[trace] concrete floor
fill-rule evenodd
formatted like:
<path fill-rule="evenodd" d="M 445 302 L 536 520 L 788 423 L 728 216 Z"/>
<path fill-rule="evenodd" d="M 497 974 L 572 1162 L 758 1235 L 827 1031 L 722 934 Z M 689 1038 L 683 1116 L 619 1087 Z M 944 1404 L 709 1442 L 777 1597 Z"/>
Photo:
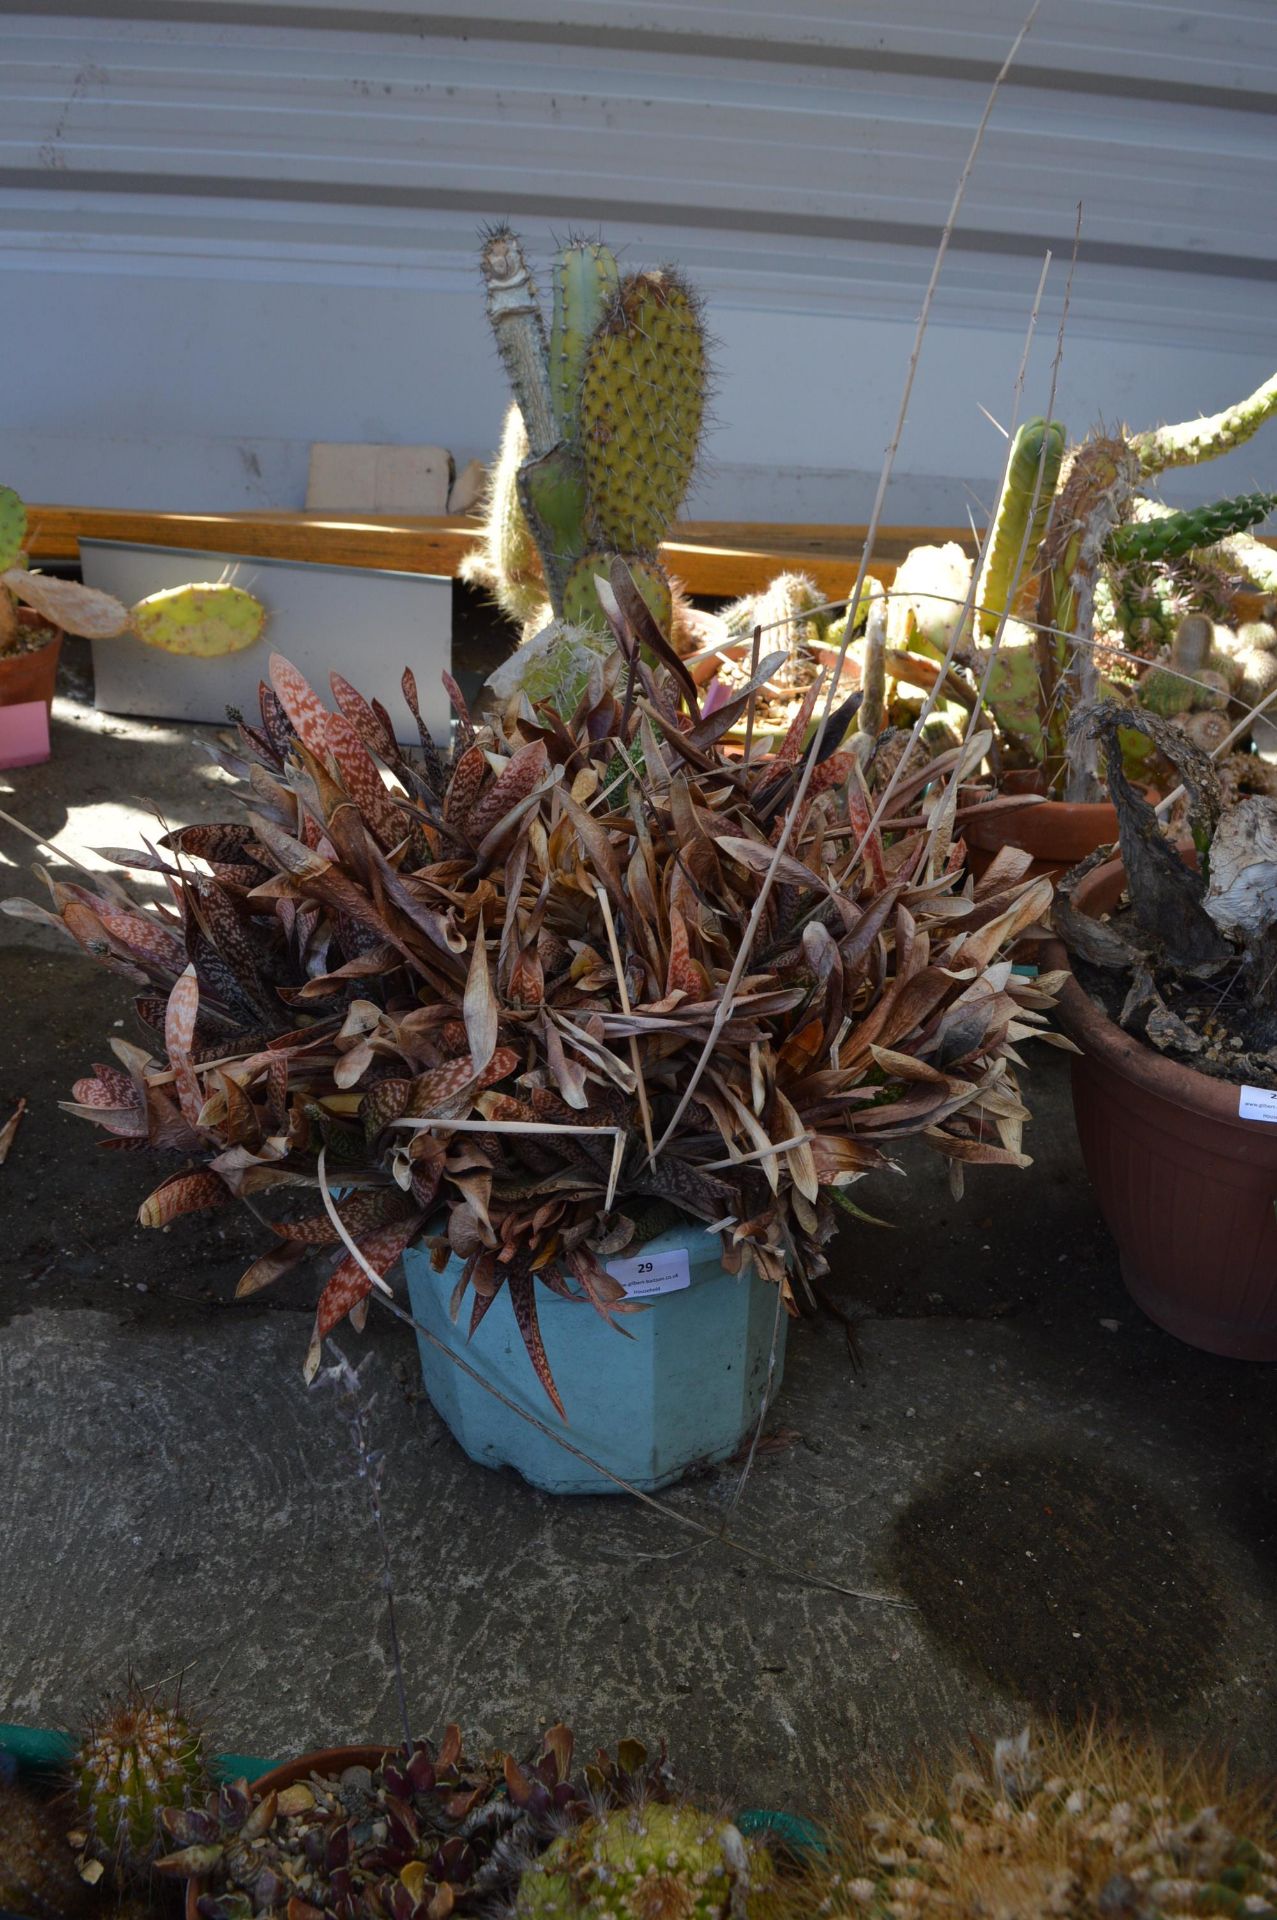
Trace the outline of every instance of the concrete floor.
<path fill-rule="evenodd" d="M 1077 1156 L 1064 1061 L 1040 1048 L 1030 1074 L 1032 1171 L 972 1170 L 957 1206 L 933 1157 L 910 1153 L 908 1182 L 884 1175 L 856 1191 L 894 1230 L 848 1227 L 835 1247 L 832 1297 L 856 1319 L 856 1362 L 836 1316 L 793 1328 L 783 1393 L 733 1527 L 791 1571 L 769 1571 L 715 1543 L 690 1550 L 670 1522 L 623 1500 L 556 1502 L 465 1461 L 421 1396 L 409 1334 L 378 1317 L 346 1351 L 370 1354 L 377 1438 L 389 1455 L 385 1499 L 410 1697 L 421 1730 L 455 1716 L 476 1741 L 528 1742 L 548 1719 L 566 1717 L 587 1741 L 666 1736 L 685 1779 L 765 1804 L 814 1807 L 852 1764 L 1020 1725 L 1028 1707 L 1104 1711 L 1183 1739 L 1211 1738 L 1258 1766 L 1277 1766 L 1277 1459 L 1272 1372 L 1195 1353 L 1154 1328 L 1127 1299 Z M 114 1030 L 130 1032 L 129 989 L 35 926 L 0 919 L 0 1119 L 23 1094 L 32 1106 L 0 1179 L 0 1720 L 65 1725 L 131 1666 L 146 1680 L 188 1669 L 186 1693 L 206 1709 L 216 1746 L 270 1755 L 396 1728 L 374 1543 L 335 1406 L 300 1380 L 312 1298 L 304 1284 L 241 1307 L 230 1296 L 261 1230 L 228 1215 L 183 1222 L 158 1236 L 132 1224 L 151 1163 L 96 1150 L 94 1133 L 56 1108 Z M 195 730 L 105 719 L 86 705 L 86 668 L 74 657 L 48 766 L 0 778 L 0 806 L 68 848 L 137 844 L 139 793 L 151 795 L 171 823 L 216 815 L 222 780 L 194 750 Z M 666 1496 L 680 1510 L 714 1522 L 736 1479 L 721 1468 Z M 40 892 L 24 871 L 38 854 L 0 822 L 0 894 Z M 853 1600 L 796 1577 L 803 1571 L 906 1599 L 907 1608 Z"/>

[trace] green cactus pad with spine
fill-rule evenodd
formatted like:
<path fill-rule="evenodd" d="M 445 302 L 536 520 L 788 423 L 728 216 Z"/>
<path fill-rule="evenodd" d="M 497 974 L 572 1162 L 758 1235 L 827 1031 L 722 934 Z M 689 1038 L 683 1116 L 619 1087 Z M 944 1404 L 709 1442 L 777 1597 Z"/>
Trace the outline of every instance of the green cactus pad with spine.
<path fill-rule="evenodd" d="M 230 584 L 193 584 L 161 591 L 137 603 L 130 611 L 131 630 L 147 645 L 177 655 L 213 658 L 242 651 L 260 639 L 266 623 L 266 609 L 251 593 Z"/>
<path fill-rule="evenodd" d="M 563 618 L 571 624 L 604 630 L 606 626 L 595 583 L 597 576 L 609 577 L 613 555 L 606 553 L 592 552 L 586 554 L 573 568 L 565 585 Z M 672 616 L 672 598 L 669 580 L 656 562 L 627 553 L 624 557 L 639 590 L 664 634 L 669 635 Z"/>
<path fill-rule="evenodd" d="M 27 529 L 26 508 L 20 496 L 12 488 L 2 487 L 0 491 L 0 573 L 17 565 L 22 553 Z"/>
<path fill-rule="evenodd" d="M 1014 586 L 1035 570 L 1035 558 L 1044 535 L 1054 498 L 1065 447 L 1065 430 L 1061 422 L 1038 418 L 1025 422 L 1017 431 L 1008 463 L 1004 484 L 995 514 L 993 536 L 990 540 L 976 595 L 981 633 L 992 634 L 1008 608 Z"/>
<path fill-rule="evenodd" d="M 631 1920 L 723 1920 L 736 1909 L 733 1896 L 742 1877 L 735 1862 L 753 1853 L 753 1864 L 765 1878 L 766 1859 L 728 1824 L 694 1808 L 653 1805 L 615 1811 L 559 1839 L 522 1876 L 516 1911 L 519 1920 Z"/>
<path fill-rule="evenodd" d="M 111 1866 L 120 1882 L 146 1872 L 164 1846 L 159 1817 L 165 1807 L 185 1807 L 209 1788 L 201 1734 L 185 1716 L 133 1686 L 122 1700 L 112 1703 L 90 1729 L 70 1766 L 80 1819 L 86 1835 L 84 1857 Z"/>
<path fill-rule="evenodd" d="M 592 516 L 601 543 L 625 552 L 655 552 L 687 492 L 699 447 L 706 392 L 706 352 L 702 326 L 694 299 L 676 275 L 664 271 L 629 275 L 590 344 L 579 401 L 581 444 Z"/>
<path fill-rule="evenodd" d="M 620 273 L 613 251 L 601 244 L 573 244 L 561 251 L 553 268 L 553 314 L 549 345 L 551 395 L 556 421 L 564 440 L 574 447 L 579 445 L 579 402 L 591 340 L 620 291 Z"/>
<path fill-rule="evenodd" d="M 1168 559 L 1208 546 L 1261 522 L 1277 507 L 1277 495 L 1258 493 L 1228 498 L 1195 508 L 1176 511 L 1154 519 L 1124 523 L 1112 529 L 1105 544 L 1104 558 L 1119 565 Z"/>

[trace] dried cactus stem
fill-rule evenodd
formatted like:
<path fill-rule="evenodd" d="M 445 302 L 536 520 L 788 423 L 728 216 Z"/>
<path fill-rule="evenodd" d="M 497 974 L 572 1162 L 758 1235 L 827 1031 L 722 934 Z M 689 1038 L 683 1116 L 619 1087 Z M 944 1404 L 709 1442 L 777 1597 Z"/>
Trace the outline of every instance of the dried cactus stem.
<path fill-rule="evenodd" d="M 544 321 L 533 279 L 517 236 L 507 227 L 496 228 L 486 236 L 480 256 L 489 320 L 526 428 L 533 457 L 549 452 L 559 438 L 551 396 L 548 350 Z"/>

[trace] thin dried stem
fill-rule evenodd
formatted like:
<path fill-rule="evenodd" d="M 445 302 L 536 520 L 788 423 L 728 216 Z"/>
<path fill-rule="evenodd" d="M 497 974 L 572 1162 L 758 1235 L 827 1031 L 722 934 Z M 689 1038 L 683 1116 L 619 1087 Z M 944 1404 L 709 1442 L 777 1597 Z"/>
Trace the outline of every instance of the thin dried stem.
<path fill-rule="evenodd" d="M 782 825 L 771 864 L 766 871 L 743 935 L 741 946 L 719 1000 L 710 1034 L 658 1145 L 658 1153 L 673 1136 L 703 1076 L 730 1015 L 735 994 L 746 969 L 760 925 L 795 824 L 801 816 L 827 725 L 833 710 L 851 637 L 850 618 L 809 754 Z M 1036 0 L 994 80 L 962 171 L 936 253 L 919 316 L 895 428 L 885 456 L 850 604 L 853 609 L 859 604 L 898 448 L 903 434 L 918 364 L 938 281 L 965 194 L 998 94 L 1042 3 Z"/>
<path fill-rule="evenodd" d="M 596 882 L 596 894 L 604 920 L 618 988 L 618 994 L 623 1014 L 628 1018 L 632 1017 L 632 1009 L 611 906 L 604 887 Z M 653 1159 L 655 1154 L 651 1112 L 636 1033 L 629 1036 L 629 1049 L 635 1080 L 649 1162 Z"/>

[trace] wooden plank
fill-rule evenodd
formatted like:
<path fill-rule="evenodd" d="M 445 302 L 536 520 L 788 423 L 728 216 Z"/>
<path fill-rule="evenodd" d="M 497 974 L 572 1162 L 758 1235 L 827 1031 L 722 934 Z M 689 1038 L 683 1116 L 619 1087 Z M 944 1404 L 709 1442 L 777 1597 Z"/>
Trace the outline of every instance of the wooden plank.
<path fill-rule="evenodd" d="M 457 517 L 385 516 L 340 517 L 321 513 L 182 514 L 35 505 L 28 507 L 32 563 L 78 559 L 78 540 L 94 538 L 320 563 L 454 576 L 479 536 L 474 522 Z M 849 591 L 858 564 L 865 528 L 858 526 L 693 521 L 674 526 L 674 537 L 662 550 L 666 565 L 690 593 L 727 597 L 761 589 L 780 571 L 801 567 L 830 596 Z M 881 530 L 871 572 L 888 583 L 900 558 L 915 544 L 960 537 L 960 530 L 910 527 Z"/>

